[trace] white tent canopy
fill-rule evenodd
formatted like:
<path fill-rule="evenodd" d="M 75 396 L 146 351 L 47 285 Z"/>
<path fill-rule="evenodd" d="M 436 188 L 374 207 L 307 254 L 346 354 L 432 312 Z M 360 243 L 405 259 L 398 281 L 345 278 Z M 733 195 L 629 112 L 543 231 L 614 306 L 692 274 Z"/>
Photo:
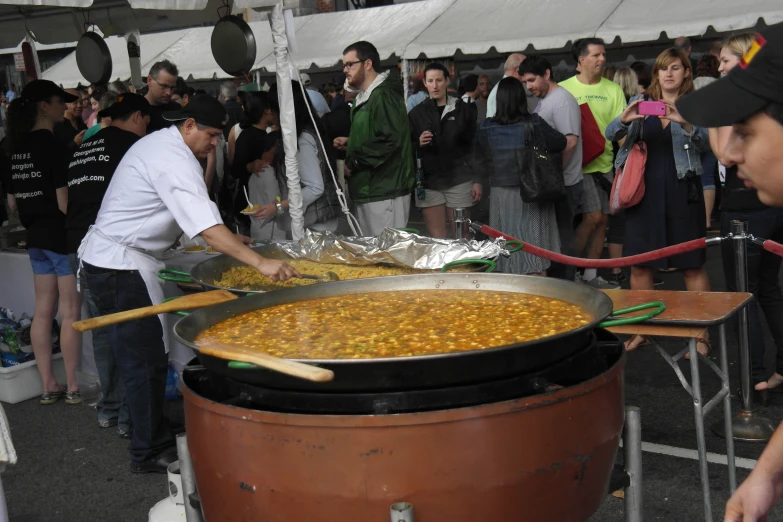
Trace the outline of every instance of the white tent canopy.
<path fill-rule="evenodd" d="M 502 53 L 524 50 L 530 45 L 539 50 L 563 48 L 569 41 L 588 36 L 599 36 L 609 43 L 618 37 L 624 42 L 656 41 L 664 30 L 671 39 L 681 35 L 700 35 L 706 33 L 710 25 L 720 32 L 755 26 L 759 18 L 763 18 L 768 25 L 783 21 L 783 2 L 779 0 L 760 0 L 743 6 L 732 0 L 657 0 L 652 3 L 648 0 L 612 0 L 576 2 L 572 0 L 453 0 L 450 6 L 420 34 L 406 45 L 403 57 L 408 58 L 453 56 L 458 49 L 466 54 L 485 54 L 493 48 Z"/>
<path fill-rule="evenodd" d="M 663 31 L 671 38 L 681 35 L 702 35 L 711 27 L 718 31 L 727 31 L 755 26 L 761 17 L 768 25 L 783 21 L 783 0 L 760 0 L 739 9 L 736 2 L 728 0 L 658 0 L 653 10 L 648 0 L 597 0 L 586 2 L 567 0 L 428 0 L 384 7 L 296 17 L 294 21 L 299 48 L 292 58 L 299 69 L 328 68 L 338 65 L 344 48 L 355 41 L 367 40 L 375 44 L 383 60 L 395 55 L 407 58 L 453 56 L 458 50 L 465 54 L 482 55 L 493 49 L 501 53 L 523 50 L 531 46 L 540 50 L 562 48 L 575 39 L 588 36 L 599 36 L 610 42 L 619 37 L 624 43 L 659 40 Z M 208 79 L 229 77 L 215 64 L 210 47 L 211 27 L 200 28 L 142 35 L 142 74 L 156 61 L 166 58 L 177 64 L 183 78 Z M 250 23 L 258 46 L 254 70 L 276 71 L 271 29 L 267 22 Z M 44 72 L 44 77 L 68 87 L 83 82 L 73 53 L 56 66 Z M 130 68 L 123 38 L 110 36 L 107 40 L 114 63 L 113 78 L 130 78 Z"/>

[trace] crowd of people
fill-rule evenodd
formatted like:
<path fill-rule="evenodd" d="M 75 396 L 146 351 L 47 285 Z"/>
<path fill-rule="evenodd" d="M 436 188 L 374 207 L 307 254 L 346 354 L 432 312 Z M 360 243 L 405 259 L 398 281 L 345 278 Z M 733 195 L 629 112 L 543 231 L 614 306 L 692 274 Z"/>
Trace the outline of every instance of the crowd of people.
<path fill-rule="evenodd" d="M 743 34 L 730 37 L 692 64 L 690 40 L 680 37 L 649 66 L 642 62 L 619 68 L 608 66 L 604 41 L 590 37 L 573 42 L 574 74 L 558 83 L 551 63 L 542 55 L 511 54 L 505 62 L 503 78 L 494 86 L 487 75 L 458 77 L 444 65 L 433 61 L 414 82 L 406 100 L 400 80 L 382 69 L 379 54 L 371 42 L 357 42 L 346 48 L 341 59 L 345 81 L 315 89 L 307 73 L 292 82 L 298 164 L 305 228 L 348 233 L 337 193 L 344 192 L 365 236 L 408 226 L 411 203 L 421 210 L 429 236 L 442 237 L 468 232 L 449 230 L 455 208 L 481 216 L 483 202 L 490 226 L 548 250 L 596 260 L 608 245 L 609 258 L 643 253 L 704 236 L 712 225 L 716 196 L 720 193 L 720 227 L 725 233 L 731 219 L 746 220 L 751 234 L 783 241 L 783 217 L 776 198 L 752 187 L 737 171 L 736 132 L 729 124 L 701 126 L 678 108 L 696 88 L 710 93 L 737 66 L 744 70 L 756 36 Z M 163 253 L 174 246 L 184 232 L 278 280 L 300 275 L 284 262 L 265 259 L 243 246 L 252 240 L 290 238 L 288 183 L 276 84 L 269 92 L 240 92 L 234 82 L 223 83 L 217 98 L 189 87 L 171 61 L 154 63 L 140 92 L 120 82 L 67 91 L 46 80 L 33 80 L 17 94 L 13 88 L 7 93 L 6 137 L 3 141 L 2 181 L 9 208 L 17 212 L 28 233 L 28 250 L 35 278 L 36 305 L 31 338 L 44 388 L 40 404 L 81 403 L 76 372 L 80 364 L 80 338 L 72 328 L 85 299 L 90 315 L 103 315 L 163 301 L 156 275 Z M 162 409 L 167 363 L 163 335 L 166 320 L 154 317 L 96 331 L 92 341 L 102 389 L 97 418 L 101 427 L 118 426 L 119 435 L 130 439 L 132 472 L 163 472 L 174 457 L 173 440 Z M 761 307 L 750 310 L 753 375 L 759 393 L 783 386 L 783 356 L 772 376 L 765 373 L 761 310 L 778 346 L 783 346 L 783 299 L 778 280 L 781 258 L 749 245 L 749 284 Z M 618 288 L 628 277 L 618 268 L 607 281 L 595 269 L 575 270 L 523 252 L 499 261 L 502 272 L 566 278 L 600 289 Z M 630 268 L 631 289 L 653 289 L 660 271 L 679 271 L 689 290 L 710 291 L 703 249 Z M 524 200 L 519 191 L 525 177 L 525 150 L 540 147 L 561 174 L 565 191 L 555 200 Z M 614 175 L 641 142 L 646 149 L 645 194 L 637 204 L 612 214 L 609 201 Z M 62 348 L 68 380 L 64 387 L 57 382 L 51 369 L 51 324 L 58 310 L 62 321 Z M 724 250 L 724 269 L 729 290 L 734 284 L 733 257 Z M 659 102 L 660 115 L 639 112 L 643 102 Z M 626 342 L 627 351 L 646 344 L 648 340 L 636 335 Z M 699 339 L 699 353 L 710 353 L 707 335 Z"/>

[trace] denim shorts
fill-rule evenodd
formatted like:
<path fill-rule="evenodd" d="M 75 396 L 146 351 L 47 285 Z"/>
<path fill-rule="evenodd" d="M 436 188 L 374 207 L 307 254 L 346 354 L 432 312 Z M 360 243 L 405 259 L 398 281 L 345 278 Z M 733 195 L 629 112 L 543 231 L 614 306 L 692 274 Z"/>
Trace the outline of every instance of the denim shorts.
<path fill-rule="evenodd" d="M 68 255 L 56 253 L 48 250 L 37 248 L 29 248 L 28 251 L 34 275 L 48 275 L 55 274 L 59 277 L 62 277 L 74 274 L 70 265 Z"/>

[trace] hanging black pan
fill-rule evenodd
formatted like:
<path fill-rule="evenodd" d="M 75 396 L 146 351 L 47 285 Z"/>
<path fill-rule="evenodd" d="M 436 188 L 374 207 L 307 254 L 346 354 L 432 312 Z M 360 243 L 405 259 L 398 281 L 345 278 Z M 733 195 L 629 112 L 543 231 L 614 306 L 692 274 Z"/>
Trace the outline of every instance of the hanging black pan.
<path fill-rule="evenodd" d="M 221 69 L 231 76 L 239 76 L 249 74 L 255 62 L 256 56 L 256 42 L 251 27 L 241 18 L 234 15 L 228 15 L 220 20 L 215 26 L 211 38 L 211 45 L 213 56 Z"/>
<path fill-rule="evenodd" d="M 95 32 L 87 31 L 79 40 L 76 47 L 76 55 L 77 65 L 82 76 L 91 84 L 101 85 L 109 82 L 112 74 L 112 58 L 108 47 L 103 38 Z"/>

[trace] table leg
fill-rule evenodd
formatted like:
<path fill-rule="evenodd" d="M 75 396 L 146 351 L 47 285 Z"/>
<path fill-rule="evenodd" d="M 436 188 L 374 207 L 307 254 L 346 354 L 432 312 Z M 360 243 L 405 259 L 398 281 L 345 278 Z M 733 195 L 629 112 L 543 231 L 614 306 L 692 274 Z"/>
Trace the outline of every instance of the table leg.
<path fill-rule="evenodd" d="M 721 369 L 723 373 L 722 380 L 722 385 L 728 392 L 723 399 L 724 411 L 724 431 L 725 435 L 730 493 L 733 494 L 737 487 L 734 443 L 732 423 L 733 414 L 732 416 L 730 393 L 730 385 L 728 369 L 727 348 L 725 324 L 720 324 L 718 331 L 721 363 Z"/>
<path fill-rule="evenodd" d="M 642 471 L 641 429 L 640 412 L 639 407 L 627 407 L 623 439 L 624 457 L 624 466 L 630 480 L 629 486 L 625 488 L 625 522 L 643 522 Z"/>
<path fill-rule="evenodd" d="M 705 522 L 712 522 L 712 512 L 710 500 L 710 494 L 708 470 L 706 452 L 706 445 L 704 425 L 703 407 L 700 382 L 699 369 L 699 360 L 697 348 L 697 342 L 695 338 L 691 338 L 689 341 L 690 365 L 691 369 L 691 382 L 697 437 L 700 473 L 702 485 L 705 517 Z"/>

